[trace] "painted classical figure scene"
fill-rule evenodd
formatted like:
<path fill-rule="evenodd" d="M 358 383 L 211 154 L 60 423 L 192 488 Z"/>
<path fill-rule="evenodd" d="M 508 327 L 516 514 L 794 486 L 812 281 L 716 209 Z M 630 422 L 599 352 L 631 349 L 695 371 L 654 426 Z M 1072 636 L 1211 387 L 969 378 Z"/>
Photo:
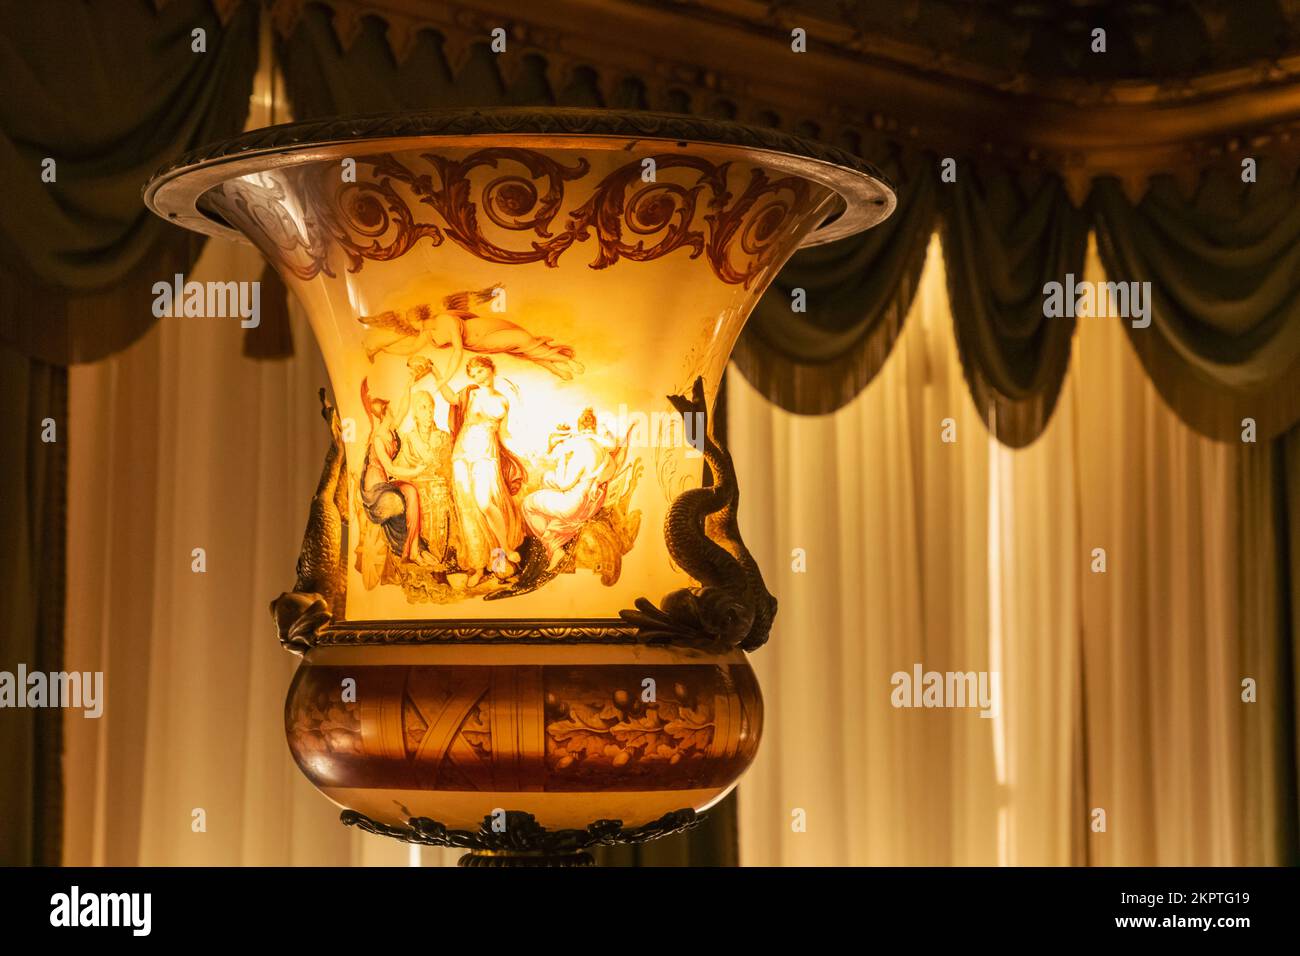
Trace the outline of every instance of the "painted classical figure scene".
<path fill-rule="evenodd" d="M 473 597 L 499 599 L 532 591 L 559 575 L 585 570 L 612 586 L 639 531 L 640 513 L 630 508 L 642 465 L 628 454 L 628 435 L 614 435 L 588 406 L 572 421 L 555 421 L 549 435 L 528 447 L 511 435 L 511 419 L 530 399 L 504 372 L 514 362 L 540 367 L 562 382 L 572 382 L 585 371 L 572 347 L 535 334 L 503 316 L 478 314 L 470 307 L 491 301 L 498 288 L 447 295 L 439 307 L 426 304 L 362 318 L 366 354 L 372 364 L 404 362 L 404 384 L 388 395 L 371 388 L 369 375 L 361 382 L 360 397 L 366 415 L 365 450 L 356 480 L 355 513 L 358 530 L 354 566 L 368 591 L 385 584 L 401 586 L 409 602 L 447 604 Z"/>

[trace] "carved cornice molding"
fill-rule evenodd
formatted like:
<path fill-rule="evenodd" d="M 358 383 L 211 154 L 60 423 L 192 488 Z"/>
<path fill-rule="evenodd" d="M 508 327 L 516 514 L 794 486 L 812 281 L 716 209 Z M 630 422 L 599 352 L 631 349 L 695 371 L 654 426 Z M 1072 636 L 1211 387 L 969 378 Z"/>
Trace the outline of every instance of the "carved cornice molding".
<path fill-rule="evenodd" d="M 512 82 L 530 56 L 542 57 L 552 89 L 563 89 L 580 69 L 590 70 L 606 103 L 629 76 L 641 82 L 650 109 L 674 109 L 674 96 L 688 96 L 693 111 L 814 134 L 828 143 L 851 144 L 873 134 L 941 156 L 980 157 L 1018 167 L 1051 169 L 1060 174 L 1076 203 L 1084 200 L 1093 177 L 1116 176 L 1131 199 L 1141 198 L 1151 177 L 1168 172 L 1190 189 L 1207 167 L 1265 154 L 1291 169 L 1300 163 L 1300 52 L 1231 70 L 1161 82 L 1125 81 L 1103 84 L 1068 79 L 1046 80 L 964 63 L 954 51 L 923 48 L 865 32 L 843 18 L 817 18 L 780 4 L 755 0 L 696 0 L 690 4 L 625 0 L 556 0 L 521 7 L 516 0 L 460 0 L 436 5 L 407 0 L 320 0 L 332 10 L 335 30 L 344 48 L 354 41 L 365 15 L 385 22 L 388 42 L 399 61 L 410 54 L 420 30 L 436 30 L 453 71 L 461 69 L 474 45 L 488 43 L 493 27 L 507 30 L 508 51 L 497 58 L 505 82 Z M 272 0 L 275 27 L 285 36 L 294 30 L 307 0 Z M 796 24 L 808 30 L 808 53 L 792 53 L 789 30 Z"/>

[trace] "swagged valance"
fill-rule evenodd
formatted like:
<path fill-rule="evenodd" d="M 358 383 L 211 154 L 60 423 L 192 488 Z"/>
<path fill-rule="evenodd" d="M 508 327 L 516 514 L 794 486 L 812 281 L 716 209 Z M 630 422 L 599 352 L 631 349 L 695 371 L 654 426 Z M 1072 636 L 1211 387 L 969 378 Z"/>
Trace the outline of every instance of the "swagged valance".
<path fill-rule="evenodd" d="M 60 2 L 29 6 L 25 14 L 9 13 L 0 34 L 0 174 L 8 184 L 42 183 L 44 188 L 11 188 L 0 206 L 0 342 L 54 364 L 93 361 L 130 345 L 152 325 L 150 286 L 160 277 L 184 270 L 197 248 L 185 232 L 168 226 L 142 207 L 140 188 L 164 160 L 207 142 L 237 134 L 244 124 L 257 60 L 258 11 L 251 3 L 226 10 L 224 21 L 206 0 L 174 0 L 159 11 L 144 3 L 89 4 Z M 195 52 L 195 31 L 201 29 L 204 52 Z"/>
<path fill-rule="evenodd" d="M 1243 184 L 1237 165 L 1207 174 L 1189 199 L 1168 176 L 1155 180 L 1140 204 L 1129 203 L 1113 179 L 1095 183 L 1089 205 L 1103 264 L 1108 274 L 1151 281 L 1154 300 L 1152 327 L 1128 330 L 1132 345 L 1160 394 L 1185 422 L 1204 434 L 1225 440 L 1239 441 L 1244 418 L 1254 418 L 1260 438 L 1271 438 L 1289 429 L 1300 417 L 1300 185 L 1293 170 L 1263 159 L 1258 166 L 1258 182 Z"/>
<path fill-rule="evenodd" d="M 1245 184 L 1233 157 L 1191 184 L 1158 177 L 1138 202 L 1114 179 L 1096 179 L 1085 201 L 1051 172 L 1018 168 L 995 156 L 957 157 L 955 182 L 942 179 L 940 159 L 886 124 L 845 143 L 883 170 L 898 186 L 900 205 L 891 220 L 861 236 L 799 253 L 767 291 L 735 352 L 738 368 L 766 397 L 794 413 L 827 414 L 853 399 L 884 364 L 907 316 L 931 234 L 940 229 L 959 353 L 973 400 L 1002 442 L 1016 448 L 1034 441 L 1049 421 L 1069 362 L 1074 320 L 1043 315 L 1043 284 L 1082 274 L 1088 233 L 1095 229 L 1106 270 L 1115 279 L 1152 282 L 1154 303 L 1151 327 L 1128 330 L 1135 350 L 1164 399 L 1191 427 L 1220 440 L 1237 440 L 1244 416 L 1256 419 L 1260 441 L 1281 433 L 1300 420 L 1300 190 L 1292 167 L 1260 157 L 1257 183 Z M 0 166 L 11 182 L 38 175 L 43 156 L 56 158 L 59 176 L 47 191 L 19 190 L 0 210 L 0 343 L 57 364 L 94 360 L 126 346 L 151 325 L 147 284 L 184 267 L 192 253 L 187 234 L 152 219 L 140 204 L 139 189 L 152 170 L 196 145 L 235 134 L 243 124 L 257 58 L 258 4 L 198 0 L 173 0 L 156 12 L 142 4 L 115 5 L 112 11 L 59 2 L 60 16 L 6 24 L 0 73 L 10 94 L 0 105 Z M 470 105 L 533 104 L 672 109 L 732 118 L 726 97 L 692 95 L 690 84 L 665 83 L 662 77 L 612 77 L 570 62 L 560 71 L 537 49 L 503 58 L 486 46 L 429 29 L 401 30 L 377 16 L 345 18 L 325 5 L 274 3 L 267 14 L 276 22 L 275 53 L 294 118 Z M 272 357 L 293 346 L 266 318 L 249 353 Z M 189 36 L 197 24 L 207 29 L 207 53 L 192 53 Z M 806 313 L 790 309 L 794 288 L 806 291 Z M 807 136 L 821 133 L 814 122 L 787 124 Z"/>

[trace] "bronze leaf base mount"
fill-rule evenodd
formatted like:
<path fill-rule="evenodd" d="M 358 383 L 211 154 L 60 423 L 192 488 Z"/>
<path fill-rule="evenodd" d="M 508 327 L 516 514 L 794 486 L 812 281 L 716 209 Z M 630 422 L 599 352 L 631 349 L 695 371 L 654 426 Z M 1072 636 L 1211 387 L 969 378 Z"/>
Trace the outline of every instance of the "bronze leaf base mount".
<path fill-rule="evenodd" d="M 425 817 L 409 818 L 406 826 L 396 826 L 376 821 L 354 810 L 344 810 L 340 818 L 342 823 L 373 834 L 391 837 L 408 843 L 470 850 L 457 863 L 463 867 L 574 867 L 594 865 L 594 859 L 588 850 L 597 846 L 635 845 L 693 829 L 705 818 L 690 808 L 673 811 L 654 821 L 635 828 L 625 829 L 620 820 L 598 820 L 581 829 L 547 830 L 528 812 L 509 810 L 485 816 L 477 831 L 447 829 L 445 825 Z"/>
<path fill-rule="evenodd" d="M 461 867 L 531 867 L 554 868 L 595 866 L 595 858 L 585 850 L 572 853 L 532 853 L 525 851 L 476 851 L 468 853 L 459 858 L 457 865 Z"/>

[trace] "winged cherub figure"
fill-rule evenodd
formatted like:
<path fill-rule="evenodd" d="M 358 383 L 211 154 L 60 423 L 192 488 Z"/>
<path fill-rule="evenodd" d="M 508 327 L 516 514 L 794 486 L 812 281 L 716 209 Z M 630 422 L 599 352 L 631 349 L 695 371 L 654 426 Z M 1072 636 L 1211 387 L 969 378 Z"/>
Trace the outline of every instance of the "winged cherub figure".
<path fill-rule="evenodd" d="M 571 346 L 556 343 L 548 337 L 534 335 L 515 323 L 496 315 L 480 315 L 470 310 L 471 300 L 478 303 L 490 302 L 500 285 L 475 292 L 463 291 L 444 297 L 440 311 L 428 304 L 420 304 L 400 312 L 388 311 L 358 318 L 369 330 L 364 337 L 364 346 L 371 363 L 379 352 L 409 356 L 434 350 L 450 350 L 450 359 L 445 371 L 437 374 L 439 381 L 447 381 L 460 367 L 464 352 L 508 354 L 536 363 L 566 382 L 584 370 Z"/>

